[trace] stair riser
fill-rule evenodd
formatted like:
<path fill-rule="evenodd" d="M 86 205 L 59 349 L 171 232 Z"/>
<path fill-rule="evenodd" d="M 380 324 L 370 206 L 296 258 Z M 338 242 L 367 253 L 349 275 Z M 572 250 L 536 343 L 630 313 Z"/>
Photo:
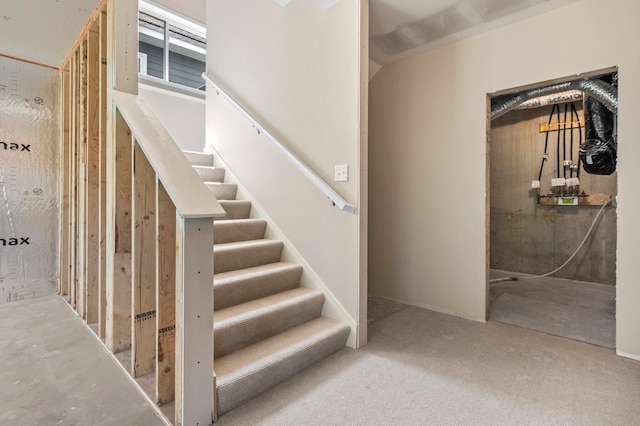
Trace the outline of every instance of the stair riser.
<path fill-rule="evenodd" d="M 215 305 L 214 310 L 219 310 L 231 306 L 268 296 L 298 287 L 302 271 L 302 267 L 298 265 L 293 265 L 270 273 L 252 275 L 243 279 L 227 280 L 214 278 L 215 285 L 214 290 L 214 301 Z"/>
<path fill-rule="evenodd" d="M 209 167 L 201 167 L 197 166 L 193 168 L 196 171 L 203 181 L 208 182 L 224 182 L 225 171 L 224 169 Z"/>
<path fill-rule="evenodd" d="M 183 151 L 186 157 L 190 164 L 197 166 L 213 166 L 213 155 L 196 152 Z"/>
<path fill-rule="evenodd" d="M 214 272 L 219 273 L 272 263 L 279 262 L 283 245 L 281 241 L 274 241 L 267 244 L 256 245 L 244 247 L 240 249 L 236 248 L 230 249 L 223 249 L 218 246 L 214 247 Z"/>
<path fill-rule="evenodd" d="M 273 306 L 266 306 L 256 312 L 251 312 L 251 317 L 243 317 L 241 321 L 216 321 L 214 312 L 214 322 L 216 326 L 214 332 L 214 357 L 220 357 L 253 344 L 316 318 L 320 317 L 324 300 L 324 295 L 318 291 L 297 296 Z"/>
<path fill-rule="evenodd" d="M 234 200 L 236 196 L 237 188 L 236 184 L 214 183 L 205 183 L 209 189 L 214 195 L 218 200 Z"/>
<path fill-rule="evenodd" d="M 245 241 L 263 239 L 266 228 L 266 221 L 262 220 L 247 220 L 243 221 L 235 222 L 223 221 L 214 223 L 214 244 L 220 244 L 224 243 Z"/>
<path fill-rule="evenodd" d="M 216 219 L 216 221 L 232 220 L 237 219 L 244 219 L 249 218 L 251 208 L 251 204 L 249 201 L 227 200 L 219 200 L 221 205 L 228 215 L 222 218 Z"/>
<path fill-rule="evenodd" d="M 344 346 L 350 330 L 346 327 L 339 332 L 328 336 L 301 350 L 295 352 L 292 356 L 288 356 L 255 371 L 255 372 L 231 383 L 226 383 L 221 377 L 217 391 L 218 411 L 219 416 L 230 411 L 293 376 L 335 352 Z"/>

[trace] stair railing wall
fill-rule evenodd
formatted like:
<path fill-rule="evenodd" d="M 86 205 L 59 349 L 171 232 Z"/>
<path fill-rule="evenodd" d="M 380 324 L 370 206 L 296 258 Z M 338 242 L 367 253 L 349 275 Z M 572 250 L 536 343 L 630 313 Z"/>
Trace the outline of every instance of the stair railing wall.
<path fill-rule="evenodd" d="M 217 82 L 207 73 L 203 72 L 202 77 L 215 91 L 232 105 L 243 117 L 249 121 L 256 130 L 270 141 L 284 156 L 336 206 L 342 210 L 351 213 L 356 213 L 356 207 L 349 203 L 321 178 L 305 163 L 292 152 L 285 144 L 280 141 L 260 123 L 254 117 L 250 112 L 237 101 Z"/>
<path fill-rule="evenodd" d="M 213 321 L 213 218 L 226 214 L 159 121 L 136 95 L 113 89 L 116 62 L 123 59 L 114 57 L 120 41 L 114 36 L 118 23 L 114 15 L 132 16 L 118 11 L 117 7 L 138 7 L 127 1 L 103 0 L 62 68 L 61 124 L 61 214 L 59 291 L 144 391 L 153 404 L 159 406 L 175 401 L 174 424 L 210 424 L 214 418 Z"/>

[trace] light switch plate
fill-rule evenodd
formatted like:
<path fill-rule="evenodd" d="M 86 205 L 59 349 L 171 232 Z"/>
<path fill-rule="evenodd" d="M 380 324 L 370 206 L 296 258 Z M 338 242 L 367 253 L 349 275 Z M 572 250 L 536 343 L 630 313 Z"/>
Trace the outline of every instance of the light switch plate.
<path fill-rule="evenodd" d="M 338 182 L 344 182 L 348 181 L 348 165 L 344 164 L 346 165 L 335 165 L 335 181 Z"/>

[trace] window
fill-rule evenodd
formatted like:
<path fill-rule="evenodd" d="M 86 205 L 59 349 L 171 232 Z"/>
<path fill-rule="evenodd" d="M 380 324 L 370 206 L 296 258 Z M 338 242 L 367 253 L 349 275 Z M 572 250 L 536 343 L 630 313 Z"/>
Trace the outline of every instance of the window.
<path fill-rule="evenodd" d="M 199 88 L 205 84 L 200 74 L 205 71 L 206 57 L 206 29 L 201 25 L 184 18 L 146 1 L 141 1 L 139 8 L 139 52 L 138 57 L 139 73 L 194 88 Z"/>

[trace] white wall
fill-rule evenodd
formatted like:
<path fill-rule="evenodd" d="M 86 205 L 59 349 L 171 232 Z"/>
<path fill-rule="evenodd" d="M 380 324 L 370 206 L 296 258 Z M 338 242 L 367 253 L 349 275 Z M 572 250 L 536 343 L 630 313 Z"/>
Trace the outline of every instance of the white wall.
<path fill-rule="evenodd" d="M 327 198 L 273 148 L 268 140 L 258 134 L 223 100 L 210 90 L 207 96 L 207 143 L 212 144 L 233 172 L 305 259 L 324 284 L 340 303 L 354 324 L 362 310 L 358 308 L 360 279 L 359 258 L 360 218 L 365 218 L 366 204 L 360 190 L 360 168 L 367 166 L 360 161 L 360 140 L 360 120 L 360 83 L 367 80 L 367 57 L 363 58 L 365 73 L 361 73 L 360 44 L 361 1 L 343 1 L 326 11 L 311 1 L 296 1 L 283 8 L 271 0 L 211 0 L 207 6 L 208 46 L 207 70 L 316 172 L 349 202 L 358 206 L 358 214 L 350 214 L 333 207 Z M 349 164 L 350 181 L 338 183 L 333 181 L 335 164 Z M 363 45 L 368 45 L 365 31 Z M 366 328 L 366 312 L 363 320 Z"/>
<path fill-rule="evenodd" d="M 177 144 L 182 150 L 203 151 L 205 144 L 205 100 L 199 98 L 143 84 L 139 84 L 139 95 L 157 116 Z"/>
<path fill-rule="evenodd" d="M 640 31 L 636 21 L 640 13 L 640 3 L 628 0 L 581 0 L 559 9 L 466 39 L 383 68 L 370 83 L 370 105 L 370 290 L 374 294 L 482 321 L 485 317 L 487 248 L 485 231 L 487 224 L 486 165 L 487 93 L 618 65 L 620 78 L 617 298 L 617 353 L 640 359 L 640 311 L 637 307 L 640 296 L 640 263 L 637 259 L 640 248 L 640 198 L 637 184 L 640 180 L 640 169 L 635 163 L 640 156 L 640 144 L 636 143 L 640 128 L 640 55 L 636 54 Z"/>

